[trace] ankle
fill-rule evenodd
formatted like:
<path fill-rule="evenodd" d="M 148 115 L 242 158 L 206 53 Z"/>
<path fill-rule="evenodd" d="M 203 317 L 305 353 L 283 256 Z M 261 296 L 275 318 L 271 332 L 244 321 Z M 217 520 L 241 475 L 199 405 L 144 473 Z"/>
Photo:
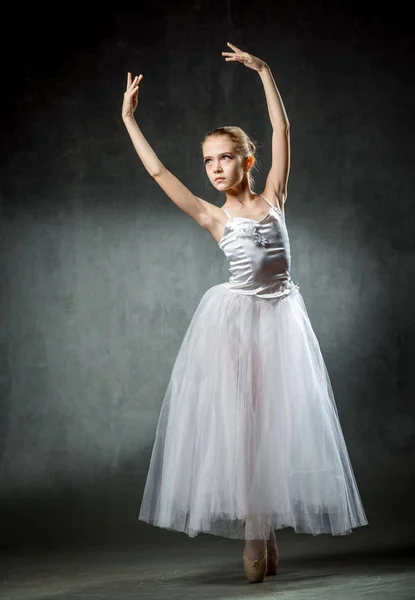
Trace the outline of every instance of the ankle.
<path fill-rule="evenodd" d="M 263 553 L 266 547 L 266 540 L 247 540 L 245 546 L 246 553 L 247 557 L 251 560 L 257 560 Z"/>
<path fill-rule="evenodd" d="M 267 547 L 277 551 L 277 545 L 276 538 L 274 530 L 271 530 L 269 537 L 267 541 Z"/>

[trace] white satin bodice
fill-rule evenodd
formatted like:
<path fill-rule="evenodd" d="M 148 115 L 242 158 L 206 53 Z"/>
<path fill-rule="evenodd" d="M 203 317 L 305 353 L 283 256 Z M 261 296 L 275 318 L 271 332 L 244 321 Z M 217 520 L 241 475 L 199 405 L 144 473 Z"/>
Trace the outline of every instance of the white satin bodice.
<path fill-rule="evenodd" d="M 272 299 L 287 295 L 294 289 L 299 289 L 292 281 L 290 274 L 291 258 L 289 238 L 284 215 L 280 209 L 272 205 L 268 199 L 260 195 L 271 207 L 267 215 L 259 221 L 243 217 L 232 217 L 226 209 L 222 209 L 229 218 L 225 226 L 224 234 L 218 244 L 224 253 L 229 263 L 230 279 L 224 285 L 231 291 L 239 294 L 252 295 L 263 298 Z"/>

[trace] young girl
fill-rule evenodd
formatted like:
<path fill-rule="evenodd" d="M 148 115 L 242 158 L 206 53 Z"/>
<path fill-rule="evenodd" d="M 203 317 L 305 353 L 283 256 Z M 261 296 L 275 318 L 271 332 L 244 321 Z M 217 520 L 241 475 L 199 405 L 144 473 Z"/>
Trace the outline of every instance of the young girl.
<path fill-rule="evenodd" d="M 194 195 L 161 163 L 143 135 L 134 118 L 142 76 L 128 76 L 122 111 L 123 120 L 143 165 L 172 201 L 211 234 L 229 261 L 230 281 L 212 287 L 204 294 L 189 325 L 174 364 L 162 406 L 142 502 L 138 518 L 163 528 L 185 532 L 191 538 L 202 532 L 245 540 L 243 563 L 248 582 L 262 582 L 266 574 L 275 574 L 279 560 L 274 530 L 288 526 L 300 533 L 341 535 L 367 523 L 342 432 L 329 377 L 299 289 L 290 278 L 290 246 L 284 215 L 290 159 L 289 122 L 268 64 L 228 43 L 233 52 L 223 52 L 226 61 L 240 63 L 257 72 L 263 84 L 272 128 L 272 163 L 262 195 L 252 191 L 251 170 L 254 164 L 255 145 L 239 127 L 221 127 L 208 133 L 201 144 L 207 176 L 214 187 L 227 197 L 222 209 Z"/>

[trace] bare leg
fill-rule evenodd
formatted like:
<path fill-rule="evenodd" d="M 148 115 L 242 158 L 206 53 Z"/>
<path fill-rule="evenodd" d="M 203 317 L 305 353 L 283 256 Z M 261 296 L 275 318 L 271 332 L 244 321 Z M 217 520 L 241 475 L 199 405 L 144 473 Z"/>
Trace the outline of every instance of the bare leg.
<path fill-rule="evenodd" d="M 267 539 L 250 539 L 245 541 L 246 556 L 251 560 L 256 560 L 262 555 L 266 547 L 267 543 Z M 254 356 L 251 368 L 252 386 L 253 412 L 260 410 L 260 405 L 257 409 L 259 395 L 258 394 L 258 373 L 260 373 L 260 366 L 258 357 L 258 353 Z M 256 447 L 256 443 L 251 443 L 250 450 L 249 463 L 248 467 L 251 474 L 254 470 L 254 466 L 256 461 L 256 455 L 255 451 Z M 259 517 L 252 517 L 253 523 Z M 247 516 L 248 524 L 251 520 L 249 516 Z"/>
<path fill-rule="evenodd" d="M 255 560 L 259 558 L 263 552 L 265 548 L 267 543 L 267 539 L 246 539 L 245 542 L 246 556 L 251 560 Z M 252 523 L 250 517 L 247 517 L 248 524 L 246 521 L 244 523 L 246 531 L 248 526 L 252 533 Z"/>
<path fill-rule="evenodd" d="M 271 529 L 269 537 L 267 541 L 267 566 L 266 575 L 276 575 L 278 571 L 278 562 L 279 564 L 278 550 L 276 541 L 275 530 Z"/>
<path fill-rule="evenodd" d="M 272 528 L 267 542 L 267 546 L 268 548 L 272 548 L 274 550 L 278 553 L 277 543 L 276 540 L 275 532 Z"/>

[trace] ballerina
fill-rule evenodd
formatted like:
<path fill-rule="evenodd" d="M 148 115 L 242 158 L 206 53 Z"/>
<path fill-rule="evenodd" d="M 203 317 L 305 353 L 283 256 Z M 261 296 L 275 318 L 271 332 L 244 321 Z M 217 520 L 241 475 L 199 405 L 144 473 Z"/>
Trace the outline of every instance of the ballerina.
<path fill-rule="evenodd" d="M 202 532 L 244 540 L 243 565 L 248 582 L 260 582 L 278 570 L 278 551 L 274 530 L 289 526 L 300 533 L 344 535 L 367 522 L 347 450 L 327 370 L 301 294 L 290 275 L 291 257 L 285 212 L 290 161 L 290 128 L 285 108 L 268 64 L 228 42 L 231 51 L 222 52 L 226 62 L 237 62 L 257 72 L 263 84 L 272 131 L 272 163 L 262 194 L 252 190 L 256 148 L 253 140 L 239 126 L 221 126 L 207 133 L 201 144 L 206 173 L 214 188 L 226 196 L 221 208 L 195 195 L 164 166 L 145 138 L 134 116 L 143 75 L 128 75 L 122 110 L 123 121 L 144 167 L 174 203 L 211 234 L 229 262 L 230 280 L 207 289 L 191 320 L 174 363 L 160 413 L 151 459 L 138 518 L 157 526 L 186 533 L 191 538 Z"/>

